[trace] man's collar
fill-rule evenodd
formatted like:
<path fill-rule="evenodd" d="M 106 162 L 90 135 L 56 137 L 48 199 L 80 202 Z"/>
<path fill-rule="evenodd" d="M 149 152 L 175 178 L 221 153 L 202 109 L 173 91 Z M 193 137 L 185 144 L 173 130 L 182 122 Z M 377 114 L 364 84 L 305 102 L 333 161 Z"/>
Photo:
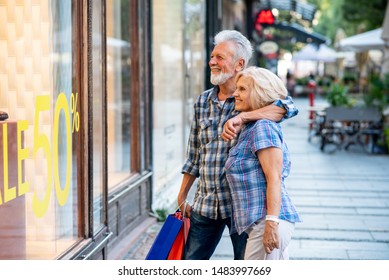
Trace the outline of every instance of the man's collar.
<path fill-rule="evenodd" d="M 212 88 L 211 94 L 210 94 L 208 99 L 211 100 L 216 103 L 219 102 L 218 97 L 219 87 L 220 86 L 216 85 Z M 234 100 L 234 98 L 232 95 L 230 96 L 226 99 L 226 101 L 230 102 Z"/>

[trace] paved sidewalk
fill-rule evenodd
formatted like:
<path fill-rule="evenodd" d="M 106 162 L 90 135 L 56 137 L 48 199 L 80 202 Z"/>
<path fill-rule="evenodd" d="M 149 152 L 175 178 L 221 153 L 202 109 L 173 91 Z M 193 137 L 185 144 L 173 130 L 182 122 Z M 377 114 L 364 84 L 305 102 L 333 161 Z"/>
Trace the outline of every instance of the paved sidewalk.
<path fill-rule="evenodd" d="M 300 111 L 298 116 L 283 123 L 283 130 L 292 158 L 292 171 L 286 182 L 291 196 L 305 222 L 297 224 L 290 248 L 290 259 L 340 259 L 345 260 L 368 259 L 382 259 L 389 260 L 389 155 L 381 155 L 367 154 L 358 147 L 352 147 L 347 151 L 337 151 L 333 155 L 320 152 L 318 138 L 308 142 L 308 98 L 296 98 L 295 102 Z M 125 259 L 144 259 L 159 228 L 160 224 L 155 224 L 146 231 L 129 251 Z M 232 259 L 232 249 L 227 230 L 214 254 L 213 259 Z M 315 105 L 325 102 L 317 98 Z"/>

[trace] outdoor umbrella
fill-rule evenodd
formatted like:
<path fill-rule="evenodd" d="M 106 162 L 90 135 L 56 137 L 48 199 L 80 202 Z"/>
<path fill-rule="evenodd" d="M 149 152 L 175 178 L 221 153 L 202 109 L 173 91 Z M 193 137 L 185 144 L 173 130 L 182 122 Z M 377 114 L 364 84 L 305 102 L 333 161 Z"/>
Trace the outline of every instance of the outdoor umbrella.
<path fill-rule="evenodd" d="M 382 32 L 382 28 L 378 28 L 373 30 L 362 33 L 340 40 L 336 48 L 341 51 L 347 51 L 362 52 L 372 50 L 383 49 L 385 44 L 381 36 Z"/>
<path fill-rule="evenodd" d="M 318 47 L 317 47 L 313 44 L 309 44 L 293 55 L 293 60 L 296 61 L 311 61 L 324 62 L 331 63 L 336 61 L 337 55 L 336 51 L 330 48 L 324 44 L 322 44 Z"/>

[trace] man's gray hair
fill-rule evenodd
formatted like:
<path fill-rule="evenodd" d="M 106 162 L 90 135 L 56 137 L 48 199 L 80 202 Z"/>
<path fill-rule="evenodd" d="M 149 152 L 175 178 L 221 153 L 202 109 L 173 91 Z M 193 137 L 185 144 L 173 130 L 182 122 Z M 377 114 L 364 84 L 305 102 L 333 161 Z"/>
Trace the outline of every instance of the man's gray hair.
<path fill-rule="evenodd" d="M 244 68 L 246 68 L 250 59 L 251 59 L 253 52 L 253 48 L 249 40 L 243 35 L 238 31 L 234 30 L 225 30 L 216 34 L 215 38 L 214 39 L 214 44 L 217 45 L 224 42 L 228 41 L 232 41 L 236 45 L 237 49 L 237 51 L 235 55 L 235 60 L 242 58 L 244 59 Z"/>

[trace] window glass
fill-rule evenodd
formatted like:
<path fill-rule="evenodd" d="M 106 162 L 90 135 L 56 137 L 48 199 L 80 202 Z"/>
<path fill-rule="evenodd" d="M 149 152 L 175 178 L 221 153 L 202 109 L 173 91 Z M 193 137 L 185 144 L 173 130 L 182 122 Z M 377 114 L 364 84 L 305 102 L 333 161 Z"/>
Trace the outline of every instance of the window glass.
<path fill-rule="evenodd" d="M 153 95 L 153 111 L 154 115 L 153 130 L 153 191 L 156 197 L 163 193 L 168 194 L 162 199 L 155 199 L 154 203 L 161 203 L 161 205 L 153 205 L 154 209 L 169 207 L 170 203 L 175 203 L 176 197 L 170 194 L 178 191 L 181 180 L 181 171 L 184 161 L 189 130 L 193 114 L 193 104 L 195 99 L 203 90 L 205 60 L 204 41 L 204 30 L 205 0 L 197 0 L 184 1 L 178 0 L 167 0 L 165 1 L 153 1 Z"/>
<path fill-rule="evenodd" d="M 104 203 L 103 199 L 104 179 L 104 163 L 103 159 L 104 151 L 104 144 L 103 140 L 104 130 L 104 122 L 103 118 L 104 114 L 103 105 L 103 92 L 104 88 L 103 83 L 103 73 L 102 69 L 103 65 L 103 49 L 102 40 L 103 36 L 102 25 L 102 3 L 99 1 L 93 1 L 91 9 L 92 9 L 91 23 L 92 31 L 92 48 L 91 57 L 92 65 L 89 73 L 92 77 L 92 83 L 91 88 L 92 92 L 91 96 L 92 108 L 92 113 L 93 153 L 92 167 L 93 173 L 92 179 L 93 183 L 93 230 L 95 234 L 104 224 Z"/>
<path fill-rule="evenodd" d="M 153 90 L 154 94 L 153 99 L 153 112 L 154 116 L 153 125 L 153 164 L 154 192 L 157 193 L 161 191 L 179 173 L 183 163 L 184 148 L 183 117 L 184 68 L 183 57 L 184 44 L 183 39 L 183 18 L 182 14 L 184 1 L 178 0 L 170 0 L 168 1 L 153 1 L 153 24 L 152 28 L 153 32 Z"/>
<path fill-rule="evenodd" d="M 78 77 L 73 68 L 73 63 L 78 60 L 74 46 L 72 16 L 72 1 L 23 1 L 7 1 L 5 5 L 0 5 L 0 110 L 9 113 L 9 120 L 0 123 L 0 259 L 51 259 L 56 258 L 79 239 L 79 230 L 78 170 L 80 145 L 79 141 L 80 121 L 80 93 L 75 91 Z"/>
<path fill-rule="evenodd" d="M 131 104 L 130 100 L 131 92 L 131 28 L 131 4 L 129 0 L 107 0 L 107 106 L 108 128 L 108 183 L 110 190 L 130 176 L 131 170 L 130 158 L 131 154 L 130 148 Z"/>

